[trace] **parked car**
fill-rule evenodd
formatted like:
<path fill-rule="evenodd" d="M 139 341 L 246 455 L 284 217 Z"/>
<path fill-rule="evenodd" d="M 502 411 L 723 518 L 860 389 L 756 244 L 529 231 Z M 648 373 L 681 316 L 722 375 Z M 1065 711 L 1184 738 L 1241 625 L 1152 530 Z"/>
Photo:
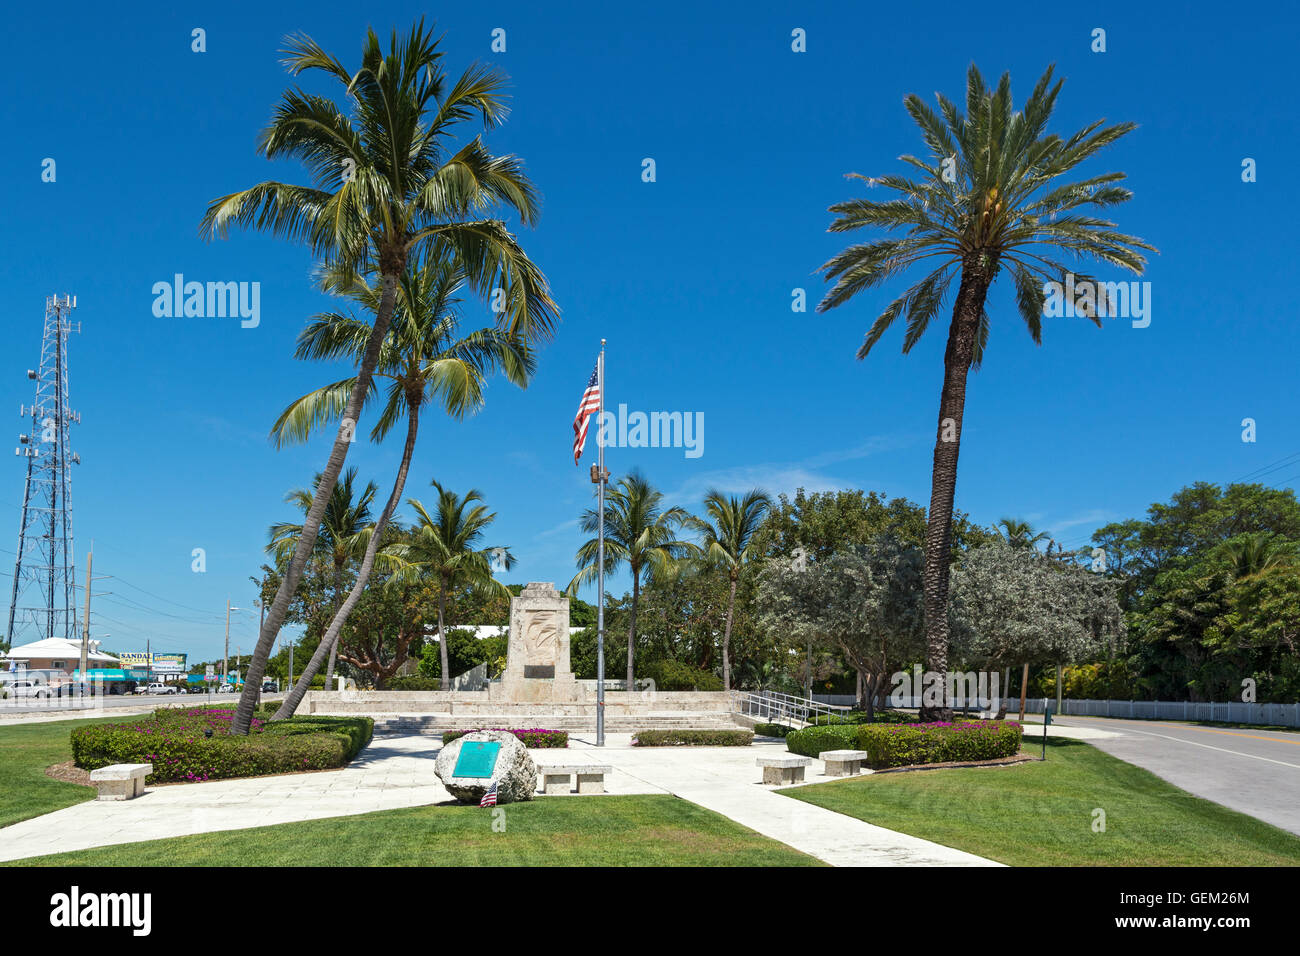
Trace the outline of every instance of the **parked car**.
<path fill-rule="evenodd" d="M 44 699 L 51 696 L 51 689 L 49 685 L 42 682 L 24 679 L 19 679 L 6 682 L 0 686 L 0 698 L 8 699 L 27 698 Z"/>
<path fill-rule="evenodd" d="M 149 694 L 165 695 L 177 693 L 177 688 L 171 685 L 159 682 L 154 682 L 147 685 L 145 692 Z"/>

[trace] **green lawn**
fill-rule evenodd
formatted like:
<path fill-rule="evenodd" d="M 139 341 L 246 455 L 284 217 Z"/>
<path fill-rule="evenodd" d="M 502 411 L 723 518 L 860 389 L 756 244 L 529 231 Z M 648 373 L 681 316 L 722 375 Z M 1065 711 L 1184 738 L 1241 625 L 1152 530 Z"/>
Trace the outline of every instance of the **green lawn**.
<path fill-rule="evenodd" d="M 95 797 L 93 789 L 51 779 L 44 774 L 45 767 L 72 760 L 70 733 L 73 728 L 95 723 L 122 721 L 124 717 L 98 718 L 0 726 L 0 827 L 79 803 Z"/>
<path fill-rule="evenodd" d="M 996 768 L 948 769 L 875 775 L 780 791 L 784 795 L 1011 865 L 1107 865 L 1204 866 L 1300 865 L 1300 837 L 1184 792 L 1148 772 L 1107 755 L 1083 742 L 1049 738 L 1046 761 Z M 1093 832 L 1094 808 L 1105 810 L 1105 833 Z M 1026 739 L 1026 753 L 1039 754 L 1040 742 Z"/>
<path fill-rule="evenodd" d="M 5 865 L 142 866 L 524 866 L 814 866 L 820 862 L 688 801 L 666 795 L 554 797 L 500 807 L 501 815 L 473 806 L 432 806 L 136 843 L 21 860 Z M 498 819 L 504 822 L 504 832 L 495 832 L 492 825 Z"/>

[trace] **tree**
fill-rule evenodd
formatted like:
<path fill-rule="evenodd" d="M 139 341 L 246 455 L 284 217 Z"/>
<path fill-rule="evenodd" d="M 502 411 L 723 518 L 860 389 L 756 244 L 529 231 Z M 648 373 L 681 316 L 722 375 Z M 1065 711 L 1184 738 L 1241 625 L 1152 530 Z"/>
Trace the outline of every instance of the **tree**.
<path fill-rule="evenodd" d="M 1135 127 L 1131 122 L 1106 127 L 1095 121 L 1067 138 L 1044 133 L 1062 83 L 1052 81 L 1052 67 L 1043 74 L 1021 111 L 1013 112 L 1009 73 L 991 90 L 973 64 L 967 75 L 966 113 L 940 94 L 937 113 L 914 94 L 905 99 L 906 108 L 921 131 L 929 158 L 901 157 L 923 175 L 918 179 L 890 175 L 869 180 L 898 194 L 885 200 L 855 199 L 833 205 L 832 233 L 878 228 L 903 234 L 849 247 L 822 266 L 833 286 L 818 306 L 819 313 L 834 308 L 918 263 L 937 266 L 890 304 L 871 326 L 857 355 L 863 359 L 901 314 L 908 317 L 902 352 L 909 352 L 941 309 L 955 276 L 959 279 L 949 327 L 932 469 L 932 489 L 927 522 L 925 582 L 928 666 L 934 672 L 948 671 L 948 597 L 952 515 L 968 372 L 983 360 L 991 324 L 986 308 L 987 292 L 998 276 L 1008 271 L 1015 287 L 1018 309 L 1035 343 L 1039 343 L 1046 296 L 1044 280 L 1075 291 L 1074 307 L 1100 325 L 1096 293 L 1090 300 L 1083 291 L 1098 288 L 1090 276 L 1076 275 L 1052 257 L 1061 252 L 1142 273 L 1146 260 L 1137 250 L 1153 248 L 1141 240 L 1115 231 L 1115 223 L 1077 210 L 1089 207 L 1100 210 L 1127 201 L 1132 193 L 1116 184 L 1125 177 L 1118 171 L 1064 184 L 1057 180 Z M 922 720 L 946 719 L 952 715 L 945 698 L 944 707 L 923 710 Z"/>
<path fill-rule="evenodd" d="M 859 705 L 870 716 L 891 672 L 903 661 L 923 650 L 924 620 L 922 596 L 923 554 L 920 549 L 889 535 L 879 535 L 868 548 L 861 546 L 801 565 L 779 560 L 768 561 L 760 574 L 758 596 L 759 617 L 768 630 L 784 630 L 812 644 L 829 644 L 840 652 L 848 664 L 862 676 Z"/>
<path fill-rule="evenodd" d="M 1231 484 L 1226 487 L 1199 481 L 1176 492 L 1168 503 L 1156 502 L 1149 507 L 1146 520 L 1131 519 L 1106 525 L 1094 532 L 1092 542 L 1104 551 L 1108 573 L 1123 580 L 1123 594 L 1127 608 L 1136 608 L 1143 593 L 1151 588 L 1160 574 L 1172 568 L 1194 563 L 1213 549 L 1242 534 L 1260 534 L 1293 540 L 1300 539 L 1300 503 L 1291 489 L 1274 489 L 1261 484 Z"/>
<path fill-rule="evenodd" d="M 896 535 L 902 540 L 922 545 L 925 541 L 926 515 L 923 507 L 905 498 L 888 499 L 879 492 L 854 489 L 808 493 L 800 487 L 792 500 L 782 493 L 773 505 L 755 536 L 755 547 L 766 557 L 792 558 L 798 552 L 806 559 L 820 559 L 837 552 L 870 544 L 881 532 Z M 955 511 L 952 524 L 952 542 L 954 554 L 988 540 L 992 532 L 969 521 L 964 514 Z"/>
<path fill-rule="evenodd" d="M 379 442 L 403 416 L 407 421 L 407 435 L 394 485 L 376 527 L 381 536 L 401 497 L 418 434 L 422 406 L 436 401 L 448 415 L 459 420 L 477 411 L 484 403 L 487 376 L 500 369 L 511 382 L 526 388 L 536 365 L 526 331 L 518 333 L 494 327 L 480 329 L 457 339 L 461 320 L 454 297 L 464 277 L 442 247 L 434 247 L 435 256 L 417 268 L 409 266 L 401 284 L 393 321 L 377 361 L 372 387 L 376 380 L 388 382 L 383 409 L 370 435 Z M 355 355 L 369 336 L 366 323 L 345 315 L 329 313 L 318 317 L 301 335 L 297 353 L 300 358 L 336 359 Z M 304 440 L 316 425 L 331 421 L 355 382 L 346 379 L 318 389 L 290 404 L 277 421 L 272 433 L 281 440 Z M 285 716 L 291 715 L 320 666 L 319 654 L 332 654 L 343 624 L 361 596 L 377 557 L 379 538 L 371 537 L 350 596 L 337 610 L 327 634 L 279 711 Z M 328 287 L 342 289 L 366 309 L 378 309 L 380 294 L 376 288 L 335 275 L 325 280 Z"/>
<path fill-rule="evenodd" d="M 344 462 L 396 304 L 399 278 L 429 243 L 451 248 L 470 286 L 483 297 L 502 289 L 501 325 L 514 333 L 550 332 L 556 313 L 545 279 L 495 212 L 512 209 L 526 226 L 536 222 L 538 200 L 517 156 L 493 156 L 479 135 L 458 147 L 452 137 L 461 123 L 477 116 L 488 130 L 505 120 L 504 74 L 475 65 L 449 85 L 437 40 L 421 19 L 403 38 L 394 30 L 386 54 L 374 30 L 368 30 L 358 70 L 352 72 L 305 34 L 288 38 L 285 65 L 292 76 L 318 70 L 337 82 L 347 104 L 294 87 L 285 92 L 258 144 L 266 159 L 300 159 L 315 181 L 311 187 L 270 181 L 212 200 L 201 223 L 203 233 L 225 238 L 232 226 L 253 228 L 307 244 L 314 253 L 345 273 L 373 268 L 379 276 L 379 305 L 362 353 L 354 385 L 339 415 L 340 425 L 292 556 L 260 632 L 231 729 L 234 734 L 248 734 L 266 662 L 315 542 L 331 491 Z"/>
<path fill-rule="evenodd" d="M 636 617 L 643 571 L 662 569 L 683 558 L 698 554 L 699 549 L 689 542 L 678 540 L 675 533 L 690 522 L 690 515 L 680 507 L 662 508 L 663 495 L 638 472 L 633 471 L 608 490 L 605 497 L 604 542 L 605 573 L 609 575 L 626 562 L 631 573 L 633 588 L 628 630 L 627 689 L 633 690 L 636 631 Z M 580 585 L 595 581 L 598 571 L 598 539 L 593 538 L 584 543 L 577 551 L 578 572 L 566 589 L 572 597 Z M 596 533 L 599 527 L 599 513 L 590 508 L 582 516 L 580 526 L 585 533 Z"/>
<path fill-rule="evenodd" d="M 417 521 L 407 541 L 395 544 L 385 550 L 385 556 L 394 569 L 392 583 L 431 579 L 438 587 L 438 610 L 437 623 L 440 647 L 441 690 L 450 690 L 448 646 L 445 634 L 447 596 L 455 590 L 466 587 L 488 592 L 505 592 L 505 587 L 494 579 L 492 565 L 495 560 L 505 571 L 514 565 L 514 559 L 508 548 L 498 546 L 484 547 L 479 544 L 483 533 L 495 520 L 497 514 L 488 511 L 478 490 L 472 489 L 462 497 L 433 480 L 431 484 L 438 493 L 438 503 L 433 514 L 417 499 L 408 499 L 408 503 L 417 513 Z"/>
<path fill-rule="evenodd" d="M 693 523 L 703 535 L 704 560 L 726 569 L 729 585 L 727 610 L 722 643 L 722 670 L 723 690 L 729 692 L 731 688 L 730 647 L 737 584 L 742 568 L 758 555 L 751 545 L 755 534 L 772 502 L 766 494 L 754 488 L 741 498 L 714 490 L 707 492 L 704 502 L 707 520 L 696 519 Z"/>
<path fill-rule="evenodd" d="M 1038 544 L 1049 536 L 1044 532 L 1035 533 L 1029 522 L 1005 517 L 996 522 L 995 530 L 1005 541 L 1013 547 L 1037 550 Z"/>
<path fill-rule="evenodd" d="M 317 548 L 329 561 L 332 567 L 333 609 L 336 614 L 344 599 L 343 583 L 346 566 L 363 556 L 375 527 L 370 510 L 378 487 L 371 481 L 354 497 L 356 468 L 347 469 L 333 489 L 320 526 Z M 270 541 L 267 551 L 275 556 L 278 564 L 290 558 L 302 531 L 302 525 L 285 522 L 272 526 L 269 530 Z M 313 492 L 302 488 L 291 491 L 286 497 L 286 502 L 297 505 L 305 514 L 310 510 Z M 327 689 L 332 686 L 335 662 L 335 648 L 331 647 L 325 684 Z M 319 473 L 315 479 L 317 485 L 320 479 Z"/>
<path fill-rule="evenodd" d="M 1065 663 L 1090 659 L 1122 635 L 1124 625 L 1113 582 L 1084 569 L 1054 562 L 1026 547 L 1017 547 L 1000 538 L 966 553 L 953 574 L 954 615 L 970 630 L 970 657 L 992 667 L 1046 663 Z"/>

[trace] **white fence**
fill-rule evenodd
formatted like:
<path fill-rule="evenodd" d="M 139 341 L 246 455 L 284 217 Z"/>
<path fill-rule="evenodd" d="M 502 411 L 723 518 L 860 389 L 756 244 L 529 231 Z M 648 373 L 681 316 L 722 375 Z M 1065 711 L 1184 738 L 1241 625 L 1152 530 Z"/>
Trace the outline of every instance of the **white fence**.
<path fill-rule="evenodd" d="M 1294 727 L 1300 727 L 1300 703 L 1187 702 L 1070 699 L 1062 700 L 1061 716 L 1086 716 L 1193 721 L 1210 721 Z M 1048 705 L 1055 711 L 1055 698 L 1030 698 L 1026 703 L 1027 713 L 1043 713 Z M 1007 713 L 1019 713 L 1019 698 L 1006 698 Z"/>

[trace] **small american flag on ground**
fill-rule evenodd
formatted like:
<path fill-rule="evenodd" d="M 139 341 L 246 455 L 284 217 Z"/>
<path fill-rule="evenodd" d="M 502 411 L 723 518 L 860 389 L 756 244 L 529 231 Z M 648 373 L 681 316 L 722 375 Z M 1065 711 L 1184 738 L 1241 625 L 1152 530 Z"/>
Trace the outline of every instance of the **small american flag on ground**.
<path fill-rule="evenodd" d="M 590 416 L 599 411 L 601 403 L 598 363 L 591 376 L 582 397 L 578 411 L 573 424 L 574 436 L 573 448 L 575 465 L 579 462 L 584 447 L 587 434 Z"/>
<path fill-rule="evenodd" d="M 497 805 L 497 783 L 493 782 L 483 796 L 480 802 L 480 807 L 489 807 Z"/>

